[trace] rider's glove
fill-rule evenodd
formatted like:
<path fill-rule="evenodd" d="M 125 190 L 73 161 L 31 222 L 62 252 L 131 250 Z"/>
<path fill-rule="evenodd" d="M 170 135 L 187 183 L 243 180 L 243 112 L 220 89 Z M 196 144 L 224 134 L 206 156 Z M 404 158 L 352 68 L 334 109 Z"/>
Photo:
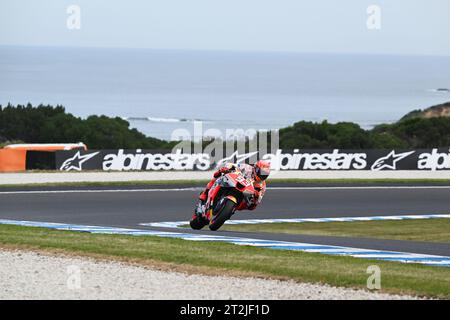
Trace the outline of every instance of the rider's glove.
<path fill-rule="evenodd" d="M 230 170 L 230 168 L 226 167 L 222 167 L 219 169 L 220 173 L 224 174 L 229 172 Z"/>
<path fill-rule="evenodd" d="M 220 169 L 216 171 L 213 176 L 215 177 L 213 178 L 217 178 L 219 177 L 223 174 L 227 172 L 225 171 L 229 169 L 225 168 L 226 167 L 220 167 L 222 168 L 218 168 Z"/>
<path fill-rule="evenodd" d="M 229 172 L 233 170 L 233 167 L 231 166 L 224 166 L 220 168 L 219 167 L 219 171 L 218 169 L 214 174 L 215 179 L 216 178 L 222 175 L 223 174 L 229 173 Z"/>

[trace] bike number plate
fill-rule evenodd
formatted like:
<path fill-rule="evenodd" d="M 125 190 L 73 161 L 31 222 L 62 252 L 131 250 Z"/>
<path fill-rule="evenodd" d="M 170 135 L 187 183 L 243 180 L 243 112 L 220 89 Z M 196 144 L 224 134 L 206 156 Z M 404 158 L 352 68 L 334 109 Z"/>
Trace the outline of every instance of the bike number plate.
<path fill-rule="evenodd" d="M 238 176 L 236 180 L 240 183 L 246 187 L 250 186 L 251 184 L 251 182 L 249 180 L 242 176 Z"/>

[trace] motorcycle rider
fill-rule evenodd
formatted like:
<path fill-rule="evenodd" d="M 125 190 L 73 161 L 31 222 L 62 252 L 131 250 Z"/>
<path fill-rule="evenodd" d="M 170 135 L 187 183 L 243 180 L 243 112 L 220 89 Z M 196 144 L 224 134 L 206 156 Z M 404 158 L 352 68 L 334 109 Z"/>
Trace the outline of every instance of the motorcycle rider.
<path fill-rule="evenodd" d="M 255 190 L 254 201 L 245 208 L 249 210 L 254 210 L 261 201 L 264 195 L 266 188 L 266 180 L 270 173 L 270 165 L 267 161 L 259 160 L 255 164 L 251 165 L 243 163 L 236 164 L 232 163 L 228 163 L 221 167 L 213 174 L 213 178 L 207 185 L 204 191 L 201 192 L 199 196 L 199 203 L 196 208 L 194 215 L 204 215 L 205 211 L 205 206 L 209 191 L 220 176 L 235 171 L 240 171 L 244 176 L 244 177 L 253 181 L 253 186 Z"/>

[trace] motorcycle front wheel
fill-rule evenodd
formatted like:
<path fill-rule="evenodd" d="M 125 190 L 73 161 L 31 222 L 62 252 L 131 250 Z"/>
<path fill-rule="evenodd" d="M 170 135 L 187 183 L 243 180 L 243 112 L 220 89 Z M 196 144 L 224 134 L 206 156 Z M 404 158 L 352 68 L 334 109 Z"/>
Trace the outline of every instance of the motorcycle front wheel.
<path fill-rule="evenodd" d="M 236 204 L 232 201 L 228 199 L 224 199 L 225 202 L 219 210 L 219 211 L 212 219 L 209 225 L 209 229 L 213 231 L 215 231 L 219 229 L 228 219 L 230 219 L 234 211 Z"/>

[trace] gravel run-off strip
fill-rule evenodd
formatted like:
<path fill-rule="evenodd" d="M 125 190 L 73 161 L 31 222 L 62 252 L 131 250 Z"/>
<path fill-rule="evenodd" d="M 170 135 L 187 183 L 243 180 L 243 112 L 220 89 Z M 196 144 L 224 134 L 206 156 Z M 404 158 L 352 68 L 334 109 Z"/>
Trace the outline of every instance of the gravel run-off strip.
<path fill-rule="evenodd" d="M 238 277 L 191 274 L 153 269 L 147 266 L 133 265 L 121 262 L 100 260 L 89 258 L 20 250 L 11 250 L 1 249 L 0 254 L 0 299 L 137 299 L 160 299 L 164 300 L 181 299 L 197 300 L 214 299 L 241 299 L 246 300 L 271 299 L 415 299 L 415 297 L 399 295 L 391 295 L 367 290 L 332 287 L 328 285 L 301 283 L 293 281 Z"/>

